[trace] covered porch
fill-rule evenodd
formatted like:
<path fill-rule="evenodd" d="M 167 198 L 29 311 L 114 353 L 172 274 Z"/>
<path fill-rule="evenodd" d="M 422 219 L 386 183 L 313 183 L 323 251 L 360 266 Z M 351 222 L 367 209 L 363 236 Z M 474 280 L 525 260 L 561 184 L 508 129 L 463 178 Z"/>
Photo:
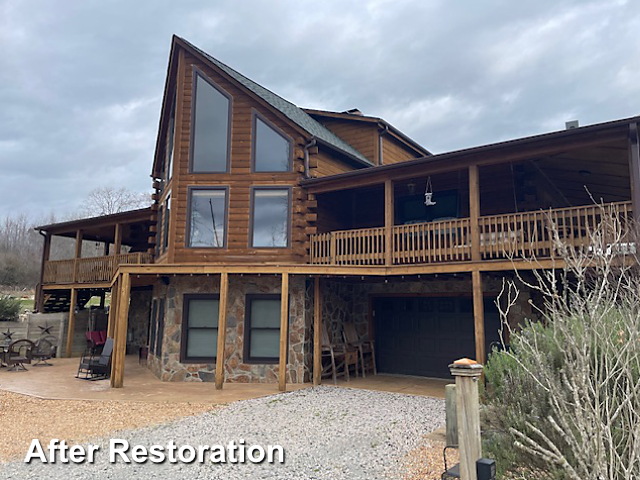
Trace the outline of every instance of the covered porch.
<path fill-rule="evenodd" d="M 152 207 L 142 209 L 101 216 L 39 226 L 35 228 L 43 237 L 43 251 L 41 265 L 41 276 L 36 297 L 36 310 L 41 311 L 49 311 L 44 292 L 52 290 L 70 290 L 74 288 L 101 288 L 108 287 L 118 266 L 122 264 L 135 264 L 152 263 L 155 240 L 155 226 L 152 216 Z M 56 248 L 51 248 L 54 243 Z"/>
<path fill-rule="evenodd" d="M 315 232 L 310 237 L 308 262 L 313 265 L 334 266 L 387 266 L 459 264 L 511 260 L 547 260 L 557 257 L 550 228 L 554 224 L 563 242 L 577 249 L 589 249 L 591 237 L 607 215 L 619 217 L 623 222 L 640 216 L 639 206 L 640 162 L 636 123 L 604 124 L 449 153 L 360 172 L 307 180 L 303 182 L 314 204 L 317 217 Z"/>

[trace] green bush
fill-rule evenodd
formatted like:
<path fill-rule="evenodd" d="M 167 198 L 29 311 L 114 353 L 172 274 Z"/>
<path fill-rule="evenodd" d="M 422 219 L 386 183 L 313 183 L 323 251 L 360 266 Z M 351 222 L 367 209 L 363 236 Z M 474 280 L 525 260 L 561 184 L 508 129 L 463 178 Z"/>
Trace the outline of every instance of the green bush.
<path fill-rule="evenodd" d="M 0 298 L 0 321 L 14 321 L 18 319 L 21 309 L 21 302 L 17 299 L 11 297 L 7 295 L 2 295 Z"/>

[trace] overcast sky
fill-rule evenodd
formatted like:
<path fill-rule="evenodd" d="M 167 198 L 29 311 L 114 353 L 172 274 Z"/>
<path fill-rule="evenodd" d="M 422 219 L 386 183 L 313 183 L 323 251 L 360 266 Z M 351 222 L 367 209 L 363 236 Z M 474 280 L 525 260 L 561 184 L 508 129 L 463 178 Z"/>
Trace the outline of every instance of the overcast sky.
<path fill-rule="evenodd" d="M 55 211 L 59 217 L 77 210 L 89 191 L 98 186 L 123 186 L 136 191 L 147 190 L 172 33 L 178 34 L 242 73 L 300 106 L 341 111 L 356 107 L 368 115 L 381 116 L 435 153 L 562 129 L 566 120 L 579 119 L 582 125 L 640 114 L 640 12 L 635 1 L 471 0 L 285 1 L 78 1 L 0 0 L 0 216 L 21 211 L 42 219 Z"/>

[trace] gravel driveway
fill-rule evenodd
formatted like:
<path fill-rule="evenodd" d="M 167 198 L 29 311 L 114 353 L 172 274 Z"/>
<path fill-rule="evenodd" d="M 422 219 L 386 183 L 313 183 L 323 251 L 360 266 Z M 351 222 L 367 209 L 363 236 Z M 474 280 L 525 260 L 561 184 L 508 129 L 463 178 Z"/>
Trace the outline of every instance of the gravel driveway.
<path fill-rule="evenodd" d="M 95 464 L 41 464 L 38 460 L 29 465 L 17 461 L 0 467 L 0 478 L 41 478 L 66 480 L 80 478 L 124 479 L 139 478 L 208 479 L 364 479 L 401 478 L 400 465 L 406 454 L 423 443 L 422 436 L 444 425 L 444 401 L 436 398 L 334 387 L 315 387 L 290 393 L 236 402 L 223 409 L 183 419 L 163 425 L 124 432 L 116 437 L 127 439 L 131 445 L 164 445 L 172 439 L 177 445 L 202 445 L 225 444 L 232 440 L 244 439 L 247 445 L 282 445 L 286 455 L 284 464 L 227 464 L 223 465 L 201 464 L 112 464 L 108 464 L 108 442 L 98 441 L 102 446 Z"/>

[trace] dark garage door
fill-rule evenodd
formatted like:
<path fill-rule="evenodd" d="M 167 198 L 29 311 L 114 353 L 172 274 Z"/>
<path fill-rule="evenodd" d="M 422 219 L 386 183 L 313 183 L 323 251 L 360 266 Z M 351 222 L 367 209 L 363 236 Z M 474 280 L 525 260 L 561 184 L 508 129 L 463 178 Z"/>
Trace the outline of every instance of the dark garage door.
<path fill-rule="evenodd" d="M 475 347 L 473 309 L 472 299 L 461 297 L 386 297 L 374 299 L 376 352 L 378 372 L 386 373 L 450 378 L 448 366 L 453 360 L 464 357 L 475 358 Z M 500 339 L 498 331 L 500 323 L 498 311 L 492 300 L 485 299 L 485 332 L 487 353 L 491 343 Z"/>

